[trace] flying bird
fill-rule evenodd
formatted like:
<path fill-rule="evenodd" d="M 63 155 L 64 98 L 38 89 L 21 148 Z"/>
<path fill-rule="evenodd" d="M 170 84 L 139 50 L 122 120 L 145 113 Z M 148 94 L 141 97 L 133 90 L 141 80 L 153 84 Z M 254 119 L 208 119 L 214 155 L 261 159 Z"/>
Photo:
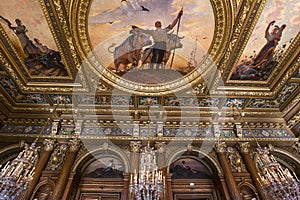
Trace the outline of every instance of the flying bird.
<path fill-rule="evenodd" d="M 149 9 L 148 9 L 143 6 L 140 7 L 142 7 L 142 11 L 145 11 L 150 12 Z"/>

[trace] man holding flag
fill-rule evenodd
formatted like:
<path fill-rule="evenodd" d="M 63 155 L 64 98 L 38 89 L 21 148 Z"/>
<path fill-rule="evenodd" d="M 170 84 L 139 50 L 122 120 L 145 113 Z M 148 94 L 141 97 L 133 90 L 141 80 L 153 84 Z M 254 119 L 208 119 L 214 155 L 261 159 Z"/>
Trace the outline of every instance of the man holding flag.
<path fill-rule="evenodd" d="M 162 27 L 161 21 L 156 21 L 155 24 L 155 30 L 146 30 L 139 28 L 136 26 L 132 26 L 133 29 L 137 29 L 152 36 L 154 43 L 153 49 L 152 52 L 152 56 L 150 65 L 150 69 L 153 69 L 153 67 L 156 63 L 157 64 L 156 69 L 157 71 L 159 69 L 159 65 L 162 63 L 163 59 L 166 49 L 166 47 L 167 33 L 173 29 L 174 27 L 178 22 L 183 14 L 183 9 L 181 9 L 178 14 L 174 21 L 169 25 L 167 27 L 163 28 Z"/>

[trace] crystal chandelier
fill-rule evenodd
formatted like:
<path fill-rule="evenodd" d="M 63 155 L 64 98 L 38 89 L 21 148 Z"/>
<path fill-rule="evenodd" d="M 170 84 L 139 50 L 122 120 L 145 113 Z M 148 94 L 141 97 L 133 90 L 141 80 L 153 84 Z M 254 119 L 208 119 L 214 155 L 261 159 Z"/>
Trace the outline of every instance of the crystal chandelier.
<path fill-rule="evenodd" d="M 257 152 L 258 150 L 257 159 L 258 167 L 259 171 L 259 175 L 261 180 L 261 184 L 264 190 L 268 192 L 272 197 L 273 199 L 290 200 L 300 200 L 299 181 L 295 173 L 294 172 L 294 177 L 287 168 L 283 169 L 281 165 L 276 160 L 273 155 L 269 155 L 269 148 L 266 147 L 262 148 L 261 147 L 257 148 Z"/>
<path fill-rule="evenodd" d="M 51 121 L 55 114 L 56 114 L 56 110 L 60 104 L 67 102 L 67 99 L 59 96 L 58 100 L 56 98 L 57 103 L 54 108 L 55 109 L 50 109 L 51 115 L 47 120 L 34 142 L 30 146 L 26 143 L 24 144 L 24 148 L 13 161 L 8 161 L 2 169 L 1 168 L 3 166 L 0 166 L 1 172 L 0 177 L 0 200 L 13 200 L 18 198 L 18 196 L 25 192 L 29 184 L 33 177 L 35 170 L 35 166 L 38 160 L 38 152 L 40 149 L 40 147 L 36 145 L 39 139 L 46 127 L 49 121 Z M 53 123 L 52 130 L 54 126 Z"/>
<path fill-rule="evenodd" d="M 233 101 L 231 105 L 232 109 L 236 108 L 243 122 L 246 126 L 254 139 L 258 147 L 257 150 L 257 160 L 258 174 L 260 178 L 259 182 L 261 183 L 262 188 L 265 192 L 270 194 L 274 200 L 300 200 L 300 191 L 299 189 L 300 183 L 296 175 L 293 171 L 293 176 L 287 168 L 283 169 L 283 168 L 277 161 L 274 156 L 270 154 L 268 146 L 263 148 L 259 145 L 258 141 L 249 125 L 244 118 L 244 113 L 241 113 L 236 102 Z"/>
<path fill-rule="evenodd" d="M 132 174 L 131 173 L 130 180 L 130 194 L 134 193 L 136 199 L 139 200 L 159 200 L 161 195 L 165 190 L 165 176 L 163 176 L 162 171 L 158 170 L 158 168 L 156 162 L 156 151 L 153 150 L 148 143 L 148 146 L 145 146 L 141 151 L 140 156 L 140 160 L 139 171 Z"/>
<path fill-rule="evenodd" d="M 5 166 L 1 169 L 0 180 L 0 200 L 11 200 L 15 199 L 26 190 L 28 186 L 30 181 L 32 180 L 35 168 L 35 164 L 37 163 L 38 157 L 38 152 L 39 148 L 36 146 L 36 142 L 34 142 L 29 146 L 26 142 L 23 151 L 19 153 L 19 154 L 12 162 L 8 161 Z"/>

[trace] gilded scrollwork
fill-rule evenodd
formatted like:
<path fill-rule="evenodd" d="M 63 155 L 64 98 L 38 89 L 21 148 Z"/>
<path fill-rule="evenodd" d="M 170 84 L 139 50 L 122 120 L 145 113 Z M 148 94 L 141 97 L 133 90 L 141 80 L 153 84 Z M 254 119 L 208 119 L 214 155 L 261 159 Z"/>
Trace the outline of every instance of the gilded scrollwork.
<path fill-rule="evenodd" d="M 160 142 L 156 141 L 154 145 L 158 153 L 164 153 L 166 149 L 166 142 Z"/>
<path fill-rule="evenodd" d="M 246 154 L 250 153 L 251 147 L 250 143 L 248 142 L 239 142 L 238 144 L 238 148 L 241 153 L 245 153 Z"/>
<path fill-rule="evenodd" d="M 217 142 L 216 144 L 215 142 L 215 147 L 214 147 L 217 153 L 225 153 L 227 150 L 227 146 L 225 142 Z"/>
<path fill-rule="evenodd" d="M 46 151 L 51 151 L 55 148 L 56 142 L 56 140 L 50 139 L 45 139 L 43 142 L 43 146 L 44 144 L 43 149 Z"/>
<path fill-rule="evenodd" d="M 235 148 L 231 147 L 227 147 L 227 156 L 229 160 L 229 162 L 231 166 L 232 171 L 235 172 L 241 173 L 242 172 L 246 172 L 246 168 L 242 158 L 238 151 Z"/>
<path fill-rule="evenodd" d="M 50 158 L 49 164 L 49 168 L 53 171 L 59 169 L 57 168 L 61 167 L 65 159 L 67 151 L 68 151 L 68 145 L 66 144 L 59 144 L 54 150 Z"/>
<path fill-rule="evenodd" d="M 298 141 L 297 141 L 293 143 L 292 147 L 294 152 L 299 156 L 300 154 L 300 142 Z"/>
<path fill-rule="evenodd" d="M 69 140 L 68 147 L 69 145 L 69 150 L 70 152 L 74 152 L 79 151 L 77 150 L 81 147 L 82 143 L 81 140 L 77 139 L 79 138 L 76 138 Z"/>

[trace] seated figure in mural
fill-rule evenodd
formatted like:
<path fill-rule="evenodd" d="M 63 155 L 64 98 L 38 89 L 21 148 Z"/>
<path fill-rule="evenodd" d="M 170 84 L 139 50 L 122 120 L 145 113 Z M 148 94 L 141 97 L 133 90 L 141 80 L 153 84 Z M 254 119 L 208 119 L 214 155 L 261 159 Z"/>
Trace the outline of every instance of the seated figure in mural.
<path fill-rule="evenodd" d="M 15 21 L 17 25 L 18 26 L 12 26 L 12 25 L 9 21 L 8 24 L 9 28 L 13 30 L 17 36 L 20 42 L 24 52 L 30 59 L 37 58 L 42 55 L 42 53 L 33 43 L 27 35 L 26 32 L 28 32 L 26 26 L 22 25 L 22 23 L 20 19 L 16 19 Z"/>
<path fill-rule="evenodd" d="M 267 41 L 267 42 L 264 46 L 260 51 L 253 61 L 253 65 L 256 66 L 260 66 L 264 63 L 271 60 L 274 53 L 275 49 L 279 42 L 282 36 L 282 33 L 286 26 L 284 23 L 281 27 L 275 25 L 273 30 L 270 33 L 270 27 L 274 25 L 275 21 L 271 21 L 273 22 L 270 22 L 265 31 L 265 37 Z"/>

